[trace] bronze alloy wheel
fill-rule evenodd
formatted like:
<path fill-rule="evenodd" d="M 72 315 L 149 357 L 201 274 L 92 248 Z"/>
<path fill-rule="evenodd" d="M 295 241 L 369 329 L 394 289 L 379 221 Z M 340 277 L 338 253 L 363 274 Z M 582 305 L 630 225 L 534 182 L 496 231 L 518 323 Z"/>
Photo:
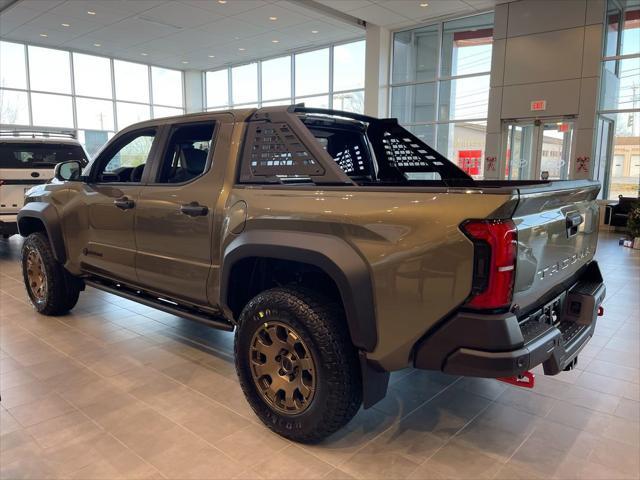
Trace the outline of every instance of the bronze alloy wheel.
<path fill-rule="evenodd" d="M 251 342 L 250 353 L 250 366 L 253 379 L 263 399 L 271 406 L 278 411 L 290 415 L 296 415 L 305 411 L 311 403 L 314 397 L 316 389 L 316 367 L 312 353 L 300 336 L 294 329 L 283 323 L 275 321 L 263 323 L 254 334 Z"/>
<path fill-rule="evenodd" d="M 31 248 L 28 252 L 26 264 L 27 276 L 29 289 L 35 300 L 39 302 L 46 301 L 47 289 L 47 279 L 43 260 L 41 254 L 35 249 Z"/>

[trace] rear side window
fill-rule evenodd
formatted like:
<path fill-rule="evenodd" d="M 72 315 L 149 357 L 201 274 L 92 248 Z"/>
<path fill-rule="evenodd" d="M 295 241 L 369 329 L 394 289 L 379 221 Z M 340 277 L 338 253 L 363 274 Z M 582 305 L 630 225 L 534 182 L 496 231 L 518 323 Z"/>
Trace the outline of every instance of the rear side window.
<path fill-rule="evenodd" d="M 207 162 L 212 145 L 215 126 L 214 122 L 201 123 L 177 126 L 173 128 L 169 141 L 166 147 L 157 183 L 176 184 L 188 182 L 203 174 L 206 169 Z"/>
<path fill-rule="evenodd" d="M 45 144 L 23 143 L 8 142 L 0 144 L 0 168 L 28 169 L 47 168 L 52 168 L 57 164 L 64 161 L 73 160 L 77 160 L 85 164 L 88 162 L 84 151 L 79 145 L 55 144 Z"/>
<path fill-rule="evenodd" d="M 345 125 L 333 125 L 321 127 L 315 127 L 309 124 L 309 129 L 316 139 L 344 172 L 352 178 L 366 178 L 371 179 L 373 174 L 373 167 L 369 148 L 364 131 L 355 124 L 353 126 Z"/>

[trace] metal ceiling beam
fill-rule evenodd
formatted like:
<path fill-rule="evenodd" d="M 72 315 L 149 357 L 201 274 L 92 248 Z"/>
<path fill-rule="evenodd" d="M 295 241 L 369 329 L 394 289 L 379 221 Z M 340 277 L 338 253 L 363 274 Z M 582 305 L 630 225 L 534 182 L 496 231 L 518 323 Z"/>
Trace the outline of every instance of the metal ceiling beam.
<path fill-rule="evenodd" d="M 0 0 L 0 13 L 4 13 L 3 12 L 19 2 L 21 0 Z"/>
<path fill-rule="evenodd" d="M 343 22 L 349 25 L 358 27 L 366 30 L 366 21 L 330 7 L 314 0 L 298 0 L 294 2 L 297 5 L 301 5 L 308 9 Z"/>

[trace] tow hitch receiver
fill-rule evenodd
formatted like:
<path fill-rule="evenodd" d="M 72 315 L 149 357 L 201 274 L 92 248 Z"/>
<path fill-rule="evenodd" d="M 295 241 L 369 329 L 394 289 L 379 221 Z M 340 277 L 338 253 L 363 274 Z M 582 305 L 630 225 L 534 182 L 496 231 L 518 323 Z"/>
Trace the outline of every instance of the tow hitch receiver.
<path fill-rule="evenodd" d="M 503 382 L 520 387 L 534 389 L 535 379 L 535 374 L 530 371 L 526 371 L 519 375 L 508 377 L 500 377 L 496 380 Z"/>

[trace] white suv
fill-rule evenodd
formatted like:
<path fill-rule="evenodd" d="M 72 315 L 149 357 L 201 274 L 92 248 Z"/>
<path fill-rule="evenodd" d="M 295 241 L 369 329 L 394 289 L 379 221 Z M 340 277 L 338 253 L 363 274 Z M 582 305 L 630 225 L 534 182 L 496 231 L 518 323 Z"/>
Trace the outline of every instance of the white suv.
<path fill-rule="evenodd" d="M 88 162 L 88 155 L 80 143 L 76 139 L 74 130 L 30 130 L 21 128 L 19 129 L 0 129 L 0 235 L 6 238 L 18 232 L 16 220 L 16 215 L 24 203 L 24 195 L 32 186 L 48 182 L 53 176 L 55 165 L 63 161 L 72 160 L 78 160 L 85 166 Z"/>

